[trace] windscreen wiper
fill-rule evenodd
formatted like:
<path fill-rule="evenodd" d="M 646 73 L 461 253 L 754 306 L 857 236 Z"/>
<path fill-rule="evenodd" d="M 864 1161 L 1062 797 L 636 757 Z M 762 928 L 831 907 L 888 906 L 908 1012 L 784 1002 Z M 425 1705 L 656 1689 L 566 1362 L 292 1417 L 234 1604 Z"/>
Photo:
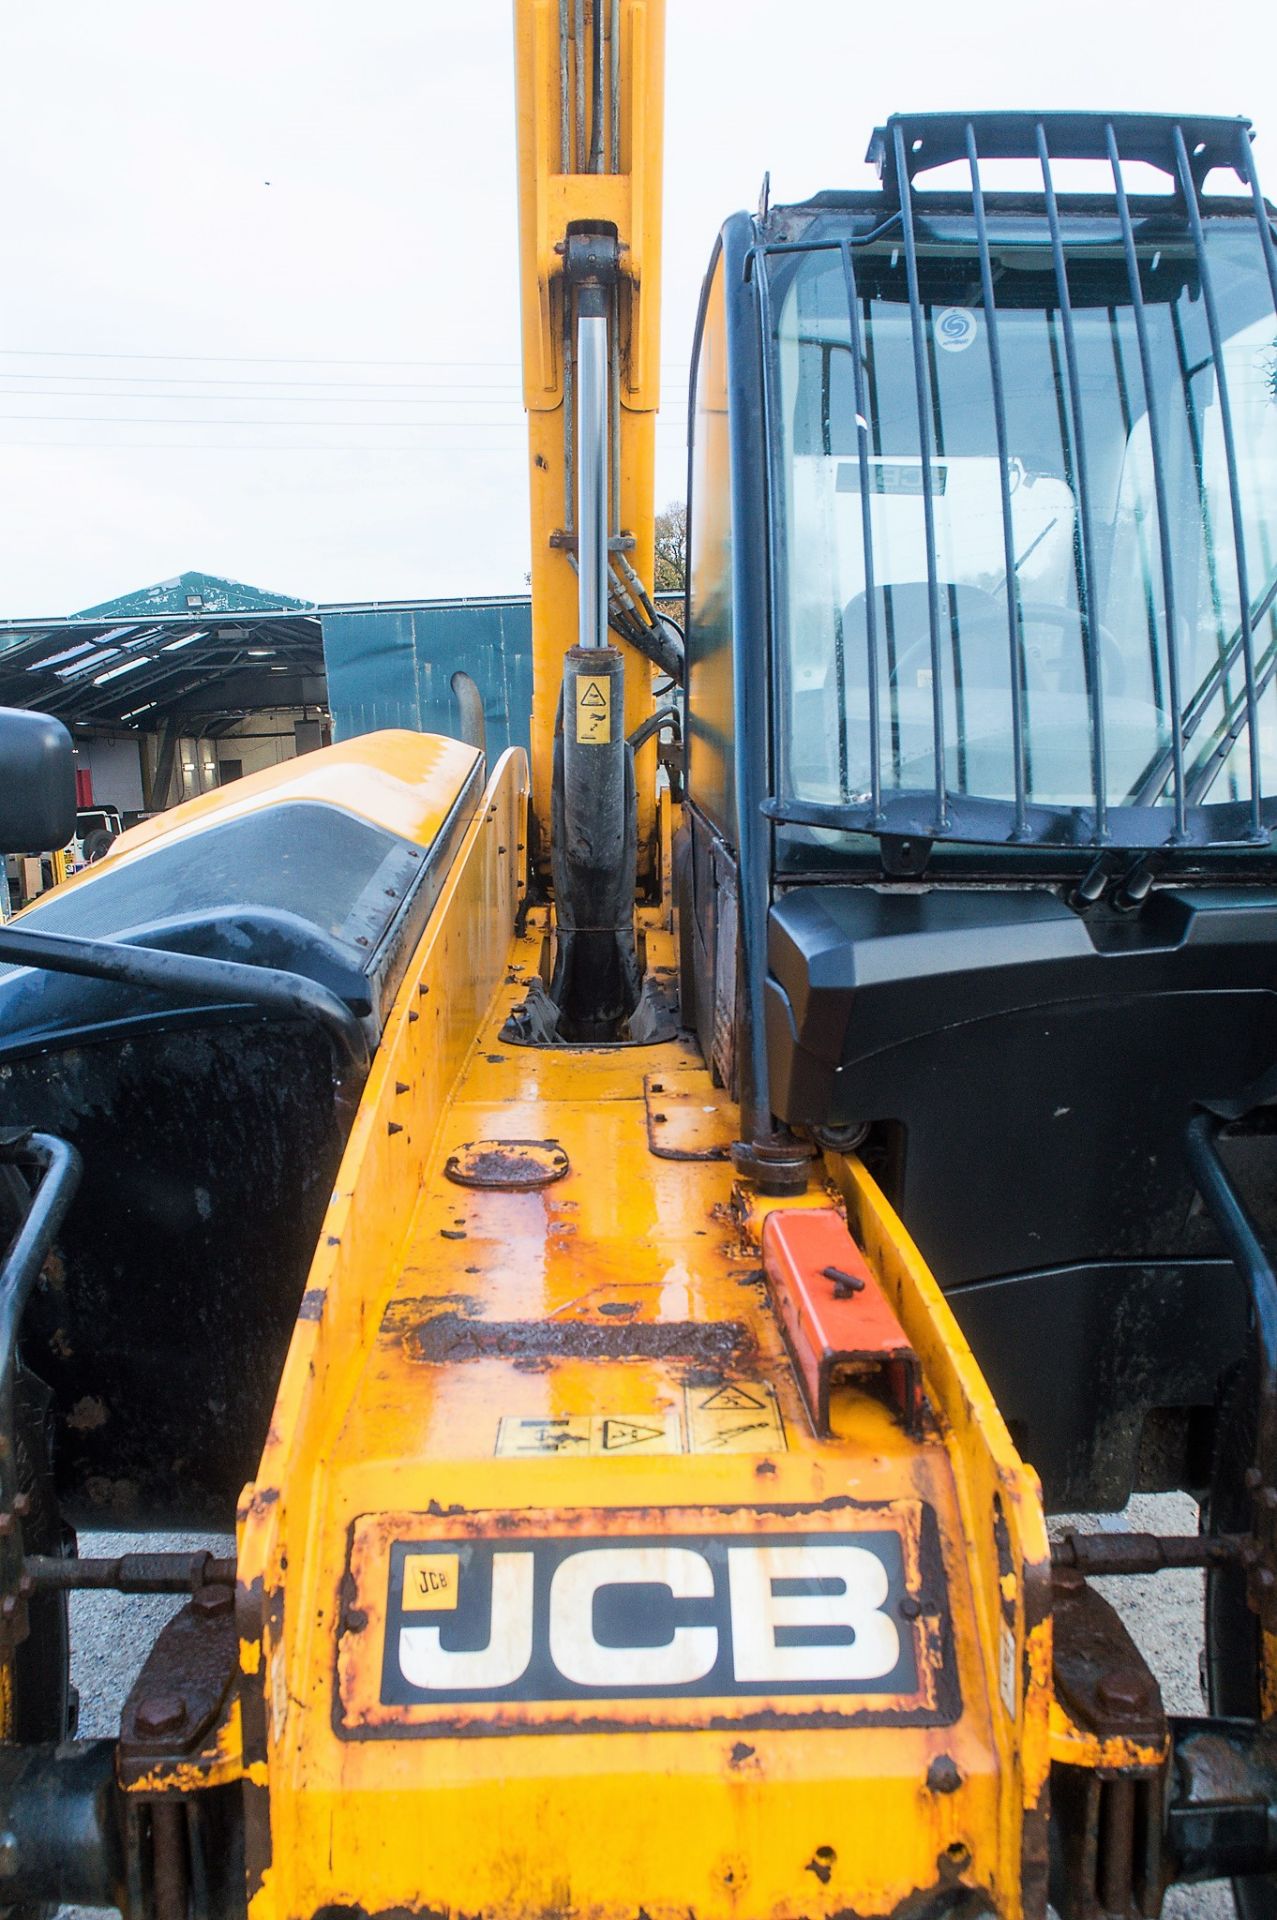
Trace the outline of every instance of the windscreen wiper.
<path fill-rule="evenodd" d="M 1245 726 L 1249 705 L 1248 690 L 1244 688 L 1229 703 L 1218 743 L 1187 784 L 1185 805 L 1202 805 Z M 1241 622 L 1193 694 L 1184 711 L 1181 740 L 1186 744 L 1196 731 L 1225 675 L 1233 667 L 1243 646 L 1246 624 Z M 1112 903 L 1126 910 L 1138 907 L 1149 891 L 1167 848 L 1143 851 L 1127 866 L 1113 888 Z M 1075 909 L 1084 912 L 1105 894 L 1114 875 L 1112 853 L 1100 855 L 1071 898 Z M 1164 792 L 1174 772 L 1174 756 L 1168 747 L 1153 761 L 1128 805 L 1152 805 Z M 1273 641 L 1254 665 L 1254 698 L 1257 703 L 1277 673 L 1277 642 Z M 1249 626 L 1252 633 L 1277 599 L 1277 571 L 1276 567 L 1250 611 Z"/>
<path fill-rule="evenodd" d="M 1232 669 L 1242 651 L 1247 624 L 1252 634 L 1277 599 L 1277 566 L 1271 571 L 1267 584 L 1251 608 L 1248 622 L 1240 622 L 1184 709 L 1181 736 L 1185 746 L 1198 728 L 1225 676 Z M 1191 782 L 1186 794 L 1186 804 L 1200 804 L 1240 734 L 1242 727 L 1235 711 L 1227 717 L 1222 742 Z M 1174 770 L 1173 749 L 1167 748 L 1154 760 L 1128 804 L 1139 806 L 1152 805 L 1164 792 Z M 1267 649 L 1255 668 L 1255 700 L 1259 699 L 1277 671 L 1277 641 Z M 1245 702 L 1244 694 L 1234 708 Z"/>
<path fill-rule="evenodd" d="M 1048 523 L 1016 558 L 1013 564 L 1013 574 L 1018 578 L 1021 568 L 1057 525 L 1059 516 L 1055 515 Z M 1000 591 L 1007 586 L 1009 576 L 1004 572 L 994 592 Z"/>

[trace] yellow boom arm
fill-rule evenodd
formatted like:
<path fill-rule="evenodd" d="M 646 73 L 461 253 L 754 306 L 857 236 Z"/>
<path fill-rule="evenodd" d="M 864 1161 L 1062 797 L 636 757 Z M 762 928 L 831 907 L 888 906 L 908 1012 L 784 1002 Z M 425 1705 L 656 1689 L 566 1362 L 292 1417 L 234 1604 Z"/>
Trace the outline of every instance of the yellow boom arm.
<path fill-rule="evenodd" d="M 553 740 L 565 652 L 578 641 L 576 554 L 575 298 L 564 274 L 569 232 L 615 233 L 621 267 L 609 318 L 609 583 L 613 596 L 650 592 L 653 566 L 654 426 L 659 400 L 659 292 L 664 0 L 516 0 L 523 378 L 529 425 L 533 690 L 531 760 L 538 861 L 547 861 Z M 651 740 L 637 754 L 639 878 L 653 870 L 655 745 Z M 626 648 L 624 719 L 628 734 L 651 712 L 652 667 L 635 649 Z"/>

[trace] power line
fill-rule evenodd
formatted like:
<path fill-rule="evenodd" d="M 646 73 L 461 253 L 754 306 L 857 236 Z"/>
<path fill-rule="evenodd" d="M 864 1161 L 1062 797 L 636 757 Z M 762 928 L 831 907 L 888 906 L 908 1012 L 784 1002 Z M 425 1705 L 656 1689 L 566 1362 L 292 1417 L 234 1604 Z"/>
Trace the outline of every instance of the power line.
<path fill-rule="evenodd" d="M 200 364 L 260 364 L 350 366 L 406 366 L 444 368 L 460 366 L 489 368 L 518 369 L 520 362 L 511 360 L 393 359 L 374 356 L 363 359 L 349 359 L 333 356 L 208 355 L 92 350 L 65 350 L 9 348 L 0 350 L 2 357 L 147 361 L 152 362 L 194 362 Z"/>
<path fill-rule="evenodd" d="M 326 388 L 357 389 L 392 394 L 406 391 L 451 392 L 461 390 L 494 392 L 521 397 L 523 383 L 469 380 L 431 382 L 285 379 L 279 378 L 256 380 L 242 376 L 217 378 L 182 375 L 164 376 L 96 374 L 28 373 L 6 368 L 0 374 L 1 378 L 40 382 L 111 384 L 130 387 L 175 386 L 183 382 L 189 387 L 266 387 L 299 386 L 309 389 Z M 676 391 L 687 391 L 686 380 L 663 383 Z"/>
<path fill-rule="evenodd" d="M 327 427 L 337 424 L 348 430 L 375 430 L 388 427 L 401 429 L 409 424 L 429 431 L 459 423 L 426 421 L 414 422 L 367 420 L 281 420 L 249 415 L 217 420 L 204 416 L 135 416 L 131 418 L 115 414 L 45 414 L 0 412 L 0 420 L 15 422 L 29 421 L 34 424 L 96 424 L 165 426 L 194 425 L 205 427 L 268 426 L 287 429 Z M 497 426 L 500 422 L 474 424 Z"/>
<path fill-rule="evenodd" d="M 103 392 L 66 394 L 34 392 L 27 388 L 0 386 L 0 395 L 46 400 L 52 398 L 69 401 L 125 401 L 140 399 L 158 403 L 185 400 L 217 405 L 240 399 L 262 403 L 285 405 L 317 404 L 328 405 L 368 405 L 368 395 L 338 395 L 204 394 L 196 392 L 155 393 Z M 517 393 L 495 397 L 449 396 L 456 391 L 441 387 L 438 397 L 389 396 L 381 403 L 390 406 L 441 406 L 522 408 Z"/>
<path fill-rule="evenodd" d="M 144 352 L 127 353 L 99 350 L 57 350 L 8 348 L 0 350 L 0 357 L 36 359 L 42 358 L 146 361 L 151 362 L 191 362 L 199 364 L 308 365 L 365 367 L 372 366 L 404 366 L 438 368 L 473 367 L 519 371 L 522 362 L 514 360 L 395 359 L 375 357 L 361 359 L 315 356 L 165 354 Z M 680 363 L 670 362 L 661 366 L 680 372 L 687 371 Z"/>
<path fill-rule="evenodd" d="M 527 456 L 527 446 L 503 446 L 431 445 L 422 441 L 400 445 L 363 443 L 300 443 L 296 444 L 240 442 L 110 441 L 37 441 L 0 438 L 0 446 L 20 449 L 86 452 L 147 450 L 220 452 L 238 455 L 245 452 L 290 453 L 344 452 L 434 455 L 454 454 L 466 457 Z"/>

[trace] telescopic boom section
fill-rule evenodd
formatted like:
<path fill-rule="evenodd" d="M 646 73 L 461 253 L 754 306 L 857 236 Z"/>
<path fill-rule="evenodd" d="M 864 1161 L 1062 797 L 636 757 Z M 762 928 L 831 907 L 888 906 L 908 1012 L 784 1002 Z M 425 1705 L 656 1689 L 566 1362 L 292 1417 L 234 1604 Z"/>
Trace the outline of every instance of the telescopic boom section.
<path fill-rule="evenodd" d="M 567 654 L 574 646 L 622 646 L 621 710 L 608 718 L 617 739 L 628 735 L 652 712 L 652 660 L 618 633 L 652 626 L 654 425 L 659 398 L 659 268 L 663 93 L 664 0 L 515 0 L 520 193 L 521 283 L 524 396 L 529 422 L 532 632 L 534 677 L 531 748 L 536 865 L 548 874 L 555 731 Z M 653 738 L 636 755 L 638 871 L 641 882 L 654 873 L 656 745 Z M 608 605 L 621 626 L 608 634 Z"/>

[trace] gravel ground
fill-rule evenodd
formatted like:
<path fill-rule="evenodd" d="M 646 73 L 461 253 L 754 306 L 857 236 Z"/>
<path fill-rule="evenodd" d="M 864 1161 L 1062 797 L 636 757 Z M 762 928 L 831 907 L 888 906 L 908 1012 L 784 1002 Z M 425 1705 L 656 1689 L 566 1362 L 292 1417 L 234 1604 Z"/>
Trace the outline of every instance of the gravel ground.
<path fill-rule="evenodd" d="M 80 1733 L 87 1738 L 115 1734 L 121 1706 L 161 1626 L 181 1602 L 173 1598 L 146 1599 L 97 1594 L 76 1596 L 72 1602 L 73 1678 L 81 1693 Z M 1202 1609 L 1202 1576 L 1190 1572 L 1097 1581 L 1095 1586 L 1119 1608 L 1159 1680 L 1169 1712 L 1201 1712 L 1203 1701 L 1199 1667 Z M 1196 1505 L 1183 1496 L 1137 1496 L 1122 1515 L 1072 1517 L 1051 1523 L 1053 1533 L 1071 1525 L 1088 1529 L 1191 1533 L 1197 1529 Z M 80 1543 L 85 1554 L 115 1555 L 145 1545 L 156 1550 L 234 1552 L 234 1541 L 217 1537 L 179 1535 L 146 1537 L 82 1534 Z M 1225 1884 L 1171 1890 L 1164 1909 L 1165 1920 L 1234 1920 L 1234 1902 Z M 88 1910 L 63 1908 L 59 1920 L 76 1920 Z"/>

